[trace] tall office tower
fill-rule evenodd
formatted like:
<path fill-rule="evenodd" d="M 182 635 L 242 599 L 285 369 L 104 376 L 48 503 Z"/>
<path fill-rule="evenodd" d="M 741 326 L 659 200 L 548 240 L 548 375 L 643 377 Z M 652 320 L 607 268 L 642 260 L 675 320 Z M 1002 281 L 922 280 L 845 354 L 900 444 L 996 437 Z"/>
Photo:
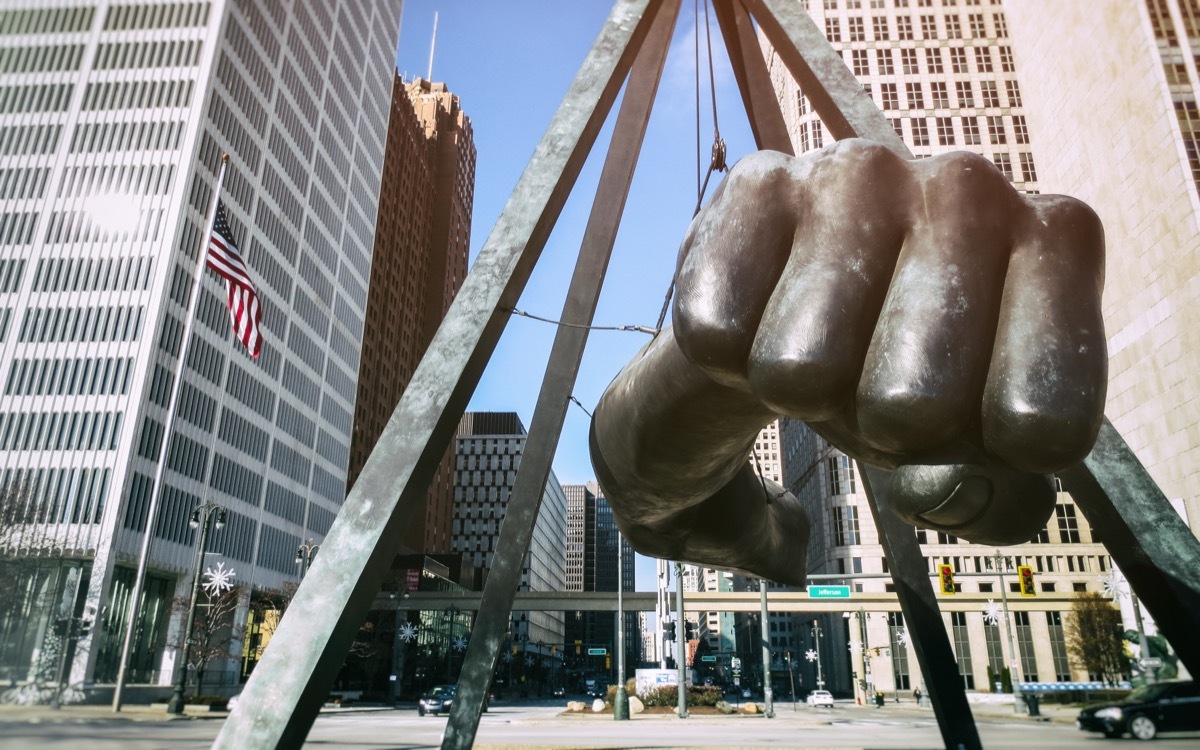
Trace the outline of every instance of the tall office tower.
<path fill-rule="evenodd" d="M 1105 229 L 1107 261 L 1103 306 L 1109 349 L 1109 387 L 1106 413 L 1167 496 L 1184 514 L 1194 532 L 1200 533 L 1200 379 L 1200 312 L 1193 303 L 1200 291 L 1200 272 L 1194 260 L 1200 247 L 1200 115 L 1197 103 L 1200 86 L 1196 57 L 1200 52 L 1200 6 L 1193 0 L 1100 0 L 1082 5 L 1018 0 L 1005 3 L 1029 116 L 1029 131 L 1038 149 L 1039 176 L 1047 192 L 1066 193 L 1088 202 L 1099 214 Z"/>
<path fill-rule="evenodd" d="M 171 600 L 188 591 L 198 538 L 188 519 L 209 498 L 226 509 L 224 528 L 212 530 L 205 567 L 234 568 L 237 583 L 275 588 L 298 576 L 297 545 L 324 536 L 345 497 L 346 472 L 400 0 L 124 2 L 7 2 L 0 15 L 0 364 L 4 392 L 0 419 L 0 489 L 4 508 L 20 527 L 3 548 L 5 557 L 51 556 L 60 567 L 28 580 L 17 600 L 0 601 L 5 680 L 44 680 L 63 634 L 58 608 L 96 621 L 72 656 L 71 682 L 111 682 L 117 673 L 143 535 L 153 533 L 128 678 L 134 682 L 168 682 L 178 651 L 165 645 Z M 262 299 L 264 344 L 257 360 L 232 341 L 224 285 L 205 272 L 191 340 L 181 341 L 198 254 L 205 251 L 208 215 L 222 153 L 231 155 L 220 199 Z M 159 495 L 155 479 L 172 388 L 181 380 L 178 410 Z M 158 497 L 157 521 L 147 530 L 148 508 Z"/>
<path fill-rule="evenodd" d="M 633 591 L 633 548 L 619 534 L 612 509 L 595 481 L 582 485 L 563 485 L 562 489 L 566 498 L 566 544 L 565 591 L 602 592 Z M 612 614 L 605 612 L 567 612 L 565 616 L 565 640 L 570 658 L 574 647 L 605 647 L 610 655 L 616 653 L 616 622 Z M 629 667 L 636 663 L 630 654 L 639 654 L 633 612 L 625 612 L 625 637 L 626 663 Z M 618 572 L 618 553 L 623 555 Z"/>
<path fill-rule="evenodd" d="M 394 79 L 367 306 L 347 484 L 352 487 L 466 275 L 476 155 L 470 120 L 463 112 L 458 98 L 442 84 L 418 79 L 406 84 L 398 74 Z M 424 511 L 415 516 L 402 543 L 407 551 L 442 552 L 450 550 L 450 532 L 453 509 L 453 440 L 430 487 Z"/>
<path fill-rule="evenodd" d="M 954 150 L 971 150 L 988 158 L 1021 190 L 1036 193 L 1040 186 L 1034 164 L 1034 143 L 1021 97 L 1025 82 L 1002 6 L 994 0 L 808 0 L 805 4 L 813 19 L 918 158 Z M 843 574 L 856 591 L 890 591 L 882 579 L 854 579 L 854 575 L 888 572 L 854 462 L 797 421 L 783 420 L 781 438 L 785 482 L 804 503 L 812 524 L 809 573 Z M 855 611 L 818 617 L 819 635 L 810 618 L 796 627 L 801 649 L 813 648 L 820 639 L 824 673 L 831 689 L 850 691 L 852 674 L 872 676 L 869 688 L 911 690 L 920 684 L 916 657 L 906 645 L 902 616 Z M 1054 516 L 1033 542 L 1000 550 L 1003 566 L 1027 564 L 1035 569 L 1042 594 L 1100 590 L 1112 564 L 1066 493 L 1059 493 Z M 1063 632 L 1069 597 L 1057 596 L 1038 611 L 1012 613 L 1022 678 L 1028 682 L 1085 679 L 1087 673 L 1067 660 Z M 948 626 L 965 686 L 987 689 L 989 666 L 998 671 L 1008 661 L 999 628 L 978 612 L 950 612 Z M 932 576 L 936 563 L 953 564 L 964 592 L 998 593 L 998 585 L 1016 585 L 1013 572 L 1000 579 L 991 559 L 996 547 L 967 544 L 950 535 L 920 531 L 918 537 Z M 771 72 L 797 154 L 824 146 L 823 126 L 783 65 L 768 48 Z M 860 640 L 865 629 L 868 648 L 881 650 L 864 658 L 849 651 L 845 644 Z M 815 665 L 802 661 L 809 683 L 816 677 Z M 1048 110 L 1039 116 L 1059 117 Z"/>
<path fill-rule="evenodd" d="M 517 414 L 510 412 L 467 412 L 460 421 L 456 446 L 452 551 L 472 555 L 475 566 L 490 571 L 528 433 Z M 552 471 L 544 490 L 531 541 L 523 562 L 519 591 L 563 591 L 566 583 L 564 542 L 567 538 L 567 498 Z M 527 654 L 551 655 L 551 644 L 562 644 L 564 639 L 563 611 L 513 612 L 512 636 L 529 644 Z"/>

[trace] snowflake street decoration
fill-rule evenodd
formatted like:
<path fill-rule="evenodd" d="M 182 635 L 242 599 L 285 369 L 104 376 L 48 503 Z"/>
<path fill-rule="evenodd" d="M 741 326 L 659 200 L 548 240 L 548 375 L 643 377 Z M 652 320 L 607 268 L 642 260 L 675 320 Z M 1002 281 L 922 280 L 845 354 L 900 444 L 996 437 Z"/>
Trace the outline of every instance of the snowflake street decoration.
<path fill-rule="evenodd" d="M 406 622 L 401 627 L 398 636 L 403 642 L 408 643 L 416 639 L 417 635 L 417 628 L 411 623 Z"/>
<path fill-rule="evenodd" d="M 983 618 L 986 624 L 994 626 L 998 625 L 1003 615 L 1003 608 L 993 600 L 989 599 L 987 605 L 983 611 Z"/>
<path fill-rule="evenodd" d="M 453 644 L 453 647 L 455 650 L 460 652 L 465 650 L 468 644 L 468 640 L 465 636 L 459 635 L 461 636 L 456 637 Z"/>
<path fill-rule="evenodd" d="M 1109 572 L 1107 576 L 1101 579 L 1102 591 L 1104 595 L 1108 598 L 1116 600 L 1126 596 L 1126 590 L 1124 577 L 1115 566 Z"/>
<path fill-rule="evenodd" d="M 525 659 L 525 665 L 527 666 L 531 666 L 533 665 L 535 660 L 532 656 L 526 656 Z"/>
<path fill-rule="evenodd" d="M 910 643 L 910 637 L 908 629 L 904 628 L 898 632 L 897 637 L 897 642 L 901 645 L 907 647 Z"/>
<path fill-rule="evenodd" d="M 507 663 L 511 662 L 513 657 L 511 653 L 506 651 L 502 656 L 502 660 Z"/>
<path fill-rule="evenodd" d="M 818 655 L 816 651 L 812 649 L 808 649 L 805 654 L 805 658 L 810 662 L 816 661 Z"/>
<path fill-rule="evenodd" d="M 207 568 L 203 574 L 204 580 L 202 585 L 209 597 L 217 596 L 233 588 L 232 580 L 237 573 L 233 568 L 226 569 L 223 562 L 218 562 L 216 568 Z"/>
<path fill-rule="evenodd" d="M 859 653 L 862 649 L 861 643 L 854 641 L 848 643 L 850 651 L 854 654 Z"/>

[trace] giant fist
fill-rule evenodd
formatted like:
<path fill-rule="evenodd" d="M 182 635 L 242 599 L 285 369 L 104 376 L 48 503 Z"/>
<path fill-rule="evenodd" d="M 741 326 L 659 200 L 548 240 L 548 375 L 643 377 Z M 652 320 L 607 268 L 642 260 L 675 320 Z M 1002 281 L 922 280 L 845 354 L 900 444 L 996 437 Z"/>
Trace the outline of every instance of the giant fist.
<path fill-rule="evenodd" d="M 1022 196 L 987 159 L 962 152 L 909 162 L 880 146 L 850 139 L 800 158 L 765 151 L 741 160 L 692 225 L 680 251 L 673 328 L 664 331 L 621 371 L 597 406 L 592 431 L 592 456 L 599 480 L 630 542 L 647 554 L 741 570 L 782 581 L 803 580 L 807 525 L 797 500 L 779 487 L 764 487 L 746 461 L 760 427 L 780 414 L 795 417 L 853 458 L 893 470 L 892 503 L 912 523 L 983 543 L 1025 542 L 1042 528 L 1053 509 L 1054 493 L 1045 475 L 1079 462 L 1091 448 L 1103 417 L 1108 361 L 1100 307 L 1104 263 L 1102 227 L 1088 206 L 1064 196 Z"/>

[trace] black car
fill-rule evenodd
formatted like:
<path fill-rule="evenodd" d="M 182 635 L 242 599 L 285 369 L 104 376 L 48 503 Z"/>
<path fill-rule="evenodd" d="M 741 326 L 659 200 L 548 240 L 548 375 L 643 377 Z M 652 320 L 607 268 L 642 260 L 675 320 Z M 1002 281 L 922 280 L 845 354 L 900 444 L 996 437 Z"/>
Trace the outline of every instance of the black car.
<path fill-rule="evenodd" d="M 436 715 L 450 710 L 456 690 L 456 685 L 434 685 L 418 701 L 418 714 L 423 717 L 427 712 Z"/>
<path fill-rule="evenodd" d="M 1110 738 L 1116 738 L 1128 733 L 1139 740 L 1151 740 L 1161 732 L 1200 730 L 1200 686 L 1192 681 L 1173 681 L 1144 686 L 1134 691 L 1126 700 L 1113 704 L 1088 708 L 1081 712 L 1076 721 L 1076 726 L 1083 731 L 1099 732 Z"/>

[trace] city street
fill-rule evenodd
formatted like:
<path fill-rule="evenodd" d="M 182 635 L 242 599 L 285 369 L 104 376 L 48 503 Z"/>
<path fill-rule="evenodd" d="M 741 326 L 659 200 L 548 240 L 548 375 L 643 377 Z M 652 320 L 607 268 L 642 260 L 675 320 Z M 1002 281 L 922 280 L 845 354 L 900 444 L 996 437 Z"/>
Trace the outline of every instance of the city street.
<path fill-rule="evenodd" d="M 679 748 L 724 747 L 855 748 L 886 750 L 931 750 L 943 747 L 932 712 L 909 704 L 876 709 L 841 703 L 832 710 L 820 710 L 784 703 L 773 720 L 747 716 L 694 716 L 684 721 L 668 715 L 638 716 L 627 722 L 615 722 L 610 716 L 564 715 L 560 705 L 493 706 L 483 719 L 477 739 L 477 748 Z M 6 707 L 0 714 L 0 750 L 35 748 L 50 750 L 134 750 L 207 748 L 221 726 L 222 717 L 167 719 L 160 713 L 134 707 L 117 717 L 100 707 L 69 707 L 60 712 Z M 352 710 L 321 713 L 305 747 L 359 750 L 438 748 L 446 717 L 418 717 L 414 709 Z M 975 707 L 984 746 L 989 750 L 1082 749 L 1104 750 L 1145 745 L 1132 739 L 1107 740 L 1080 732 L 1070 723 L 1073 711 L 1060 710 L 1043 722 L 1005 712 L 997 707 Z M 1153 746 L 1165 750 L 1200 747 L 1200 733 L 1158 739 Z"/>

